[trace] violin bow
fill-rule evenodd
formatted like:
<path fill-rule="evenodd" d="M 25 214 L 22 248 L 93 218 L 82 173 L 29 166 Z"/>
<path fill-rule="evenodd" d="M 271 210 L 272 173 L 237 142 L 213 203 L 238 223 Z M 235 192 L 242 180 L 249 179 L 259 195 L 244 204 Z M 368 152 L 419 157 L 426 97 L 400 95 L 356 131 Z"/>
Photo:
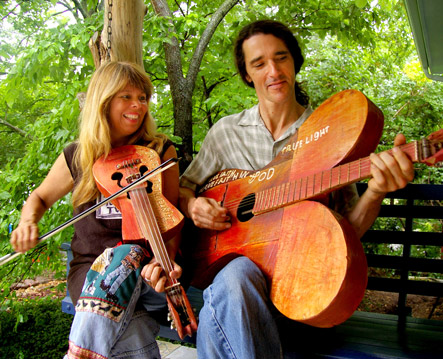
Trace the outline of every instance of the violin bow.
<path fill-rule="evenodd" d="M 142 184 L 147 181 L 153 176 L 162 172 L 176 164 L 180 160 L 177 158 L 171 158 L 161 164 L 157 167 L 146 173 L 138 179 L 110 196 L 86 210 L 73 217 L 64 223 L 46 233 L 38 238 L 39 242 L 35 248 L 36 249 L 40 246 L 42 242 L 46 240 L 93 212 L 122 194 L 124 194 L 132 189 L 136 186 Z M 6 264 L 23 253 L 12 252 L 0 258 L 0 266 Z"/>

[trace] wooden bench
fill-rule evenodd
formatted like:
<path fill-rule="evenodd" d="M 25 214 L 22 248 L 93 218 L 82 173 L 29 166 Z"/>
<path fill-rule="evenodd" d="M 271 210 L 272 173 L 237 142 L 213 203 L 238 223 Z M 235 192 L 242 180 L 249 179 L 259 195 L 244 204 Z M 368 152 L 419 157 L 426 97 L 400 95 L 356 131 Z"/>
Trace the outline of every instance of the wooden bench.
<path fill-rule="evenodd" d="M 443 274 L 442 259 L 418 258 L 411 256 L 411 249 L 414 245 L 443 247 L 443 237 L 440 223 L 438 232 L 420 232 L 415 230 L 414 221 L 422 219 L 443 219 L 443 207 L 434 202 L 443 200 L 443 185 L 426 185 L 410 184 L 405 189 L 389 194 L 380 212 L 379 218 L 397 218 L 402 224 L 393 229 L 385 230 L 370 229 L 361 240 L 365 245 L 370 273 L 376 272 L 375 268 L 389 269 L 395 272 L 395 276 L 381 277 L 370 274 L 367 289 L 398 293 L 397 314 L 381 314 L 357 311 L 345 322 L 335 327 L 327 329 L 314 328 L 283 318 L 277 318 L 286 359 L 287 358 L 443 358 L 443 321 L 428 319 L 411 318 L 406 302 L 408 294 L 415 294 L 435 297 L 439 299 L 443 293 L 443 282 L 423 279 L 424 275 L 419 276 L 413 273 L 426 273 Z M 371 249 L 370 244 L 403 245 L 402 255 L 376 254 Z M 191 287 L 188 291 L 188 296 L 192 304 L 198 311 L 202 304 L 201 291 Z M 177 333 L 166 326 L 162 325 L 158 336 L 174 340 L 179 340 Z M 74 309 L 68 295 L 62 303 L 62 310 L 74 315 Z M 358 183 L 359 192 L 365 191 L 366 185 Z M 195 338 L 185 338 L 186 342 L 195 343 Z"/>

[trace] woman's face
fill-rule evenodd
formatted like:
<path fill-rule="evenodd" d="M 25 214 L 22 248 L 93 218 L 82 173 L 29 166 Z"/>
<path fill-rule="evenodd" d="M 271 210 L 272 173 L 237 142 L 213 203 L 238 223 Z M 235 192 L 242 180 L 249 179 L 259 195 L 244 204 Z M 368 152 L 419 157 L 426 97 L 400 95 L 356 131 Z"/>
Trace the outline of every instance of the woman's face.
<path fill-rule="evenodd" d="M 117 93 L 112 99 L 110 104 L 109 121 L 111 136 L 111 143 L 113 147 L 116 147 L 126 145 L 129 138 L 133 134 L 139 129 L 148 110 L 148 101 L 146 93 L 142 90 L 129 84 L 125 88 Z"/>

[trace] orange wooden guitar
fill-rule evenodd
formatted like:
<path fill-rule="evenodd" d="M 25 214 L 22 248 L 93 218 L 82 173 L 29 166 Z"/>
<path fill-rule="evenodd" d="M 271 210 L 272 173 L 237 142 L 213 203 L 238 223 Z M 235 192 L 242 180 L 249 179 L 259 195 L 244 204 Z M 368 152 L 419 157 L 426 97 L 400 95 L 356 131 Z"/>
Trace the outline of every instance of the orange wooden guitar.
<path fill-rule="evenodd" d="M 183 223 L 183 216 L 163 195 L 162 174 L 154 176 L 148 187 L 144 184 L 137 187 L 112 201 L 122 214 L 122 234 L 124 243 L 140 243 L 141 238 L 145 246 L 149 243 L 155 258 L 164 270 L 167 277 L 165 290 L 171 319 L 179 337 L 183 339 L 187 335 L 192 336 L 197 329 L 197 322 L 192 308 L 181 284 L 175 279 L 169 277 L 169 273 L 174 269 L 165 246 L 164 242 L 172 238 L 181 230 Z M 137 180 L 146 172 L 160 165 L 160 159 L 157 153 L 153 150 L 145 147 L 128 145 L 114 149 L 106 158 L 102 157 L 96 161 L 93 167 L 93 172 L 98 188 L 105 196 L 109 196 L 125 186 Z"/>
<path fill-rule="evenodd" d="M 346 90 L 331 97 L 318 107 L 281 152 L 269 165 L 259 171 L 225 170 L 212 177 L 200 191 L 200 195 L 217 200 L 228 209 L 232 224 L 230 229 L 223 231 L 200 230 L 193 252 L 194 274 L 193 285 L 202 289 L 225 264 L 236 256 L 245 255 L 255 262 L 265 275 L 269 284 L 271 300 L 280 312 L 291 319 L 319 327 L 331 327 L 344 321 L 352 315 L 363 297 L 367 282 L 367 262 L 362 246 L 353 229 L 345 219 L 325 205 L 330 192 L 348 184 L 370 177 L 370 158 L 359 159 L 374 151 L 379 141 L 383 127 L 383 113 L 359 91 Z M 401 148 L 415 161 L 433 164 L 443 156 L 441 148 L 443 132 L 439 131 L 427 140 L 407 144 Z"/>

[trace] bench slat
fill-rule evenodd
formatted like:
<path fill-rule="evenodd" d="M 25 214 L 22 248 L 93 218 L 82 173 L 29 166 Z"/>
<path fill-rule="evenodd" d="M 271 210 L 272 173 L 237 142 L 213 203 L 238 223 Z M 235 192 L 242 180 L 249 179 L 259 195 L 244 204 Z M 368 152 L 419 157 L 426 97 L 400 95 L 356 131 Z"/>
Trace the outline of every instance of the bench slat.
<path fill-rule="evenodd" d="M 366 255 L 369 267 L 385 268 L 396 269 L 406 269 L 410 271 L 423 272 L 443 273 L 443 261 L 439 259 L 418 258 L 410 257 L 396 256 L 382 255 L 368 254 Z"/>
<path fill-rule="evenodd" d="M 443 200 L 443 185 L 427 184 L 409 184 L 404 188 L 387 194 L 386 198 L 408 199 L 429 200 Z M 367 188 L 367 183 L 356 183 L 357 189 L 361 195 Z"/>
<path fill-rule="evenodd" d="M 438 297 L 439 296 L 443 296 L 443 283 L 437 282 L 428 282 L 412 280 L 405 280 L 388 278 L 378 277 L 369 277 L 368 282 L 367 289 L 397 293 L 400 292 L 405 292 L 409 294 L 421 295 Z"/>
<path fill-rule="evenodd" d="M 443 357 L 443 348 L 441 344 L 443 339 L 443 322 L 422 319 L 418 320 L 409 320 L 415 318 L 407 318 L 403 327 L 399 327 L 398 316 L 394 315 L 361 312 L 357 312 L 344 323 L 336 327 L 328 329 L 315 328 L 287 322 L 282 325 L 282 331 L 284 340 L 285 358 L 299 358 L 301 353 L 307 353 L 301 358 L 421 358 L 426 359 Z"/>
<path fill-rule="evenodd" d="M 428 219 L 439 219 L 443 218 L 443 207 L 437 206 L 427 206 L 419 205 L 415 206 L 399 205 L 383 205 L 379 213 L 378 217 L 388 217 L 405 218 Z"/>
<path fill-rule="evenodd" d="M 442 233 L 432 232 L 409 232 L 406 236 L 404 231 L 371 230 L 370 230 L 362 237 L 361 241 L 364 243 L 374 243 L 379 244 L 384 243 L 395 244 L 424 245 L 439 246 L 443 247 L 443 237 Z"/>

